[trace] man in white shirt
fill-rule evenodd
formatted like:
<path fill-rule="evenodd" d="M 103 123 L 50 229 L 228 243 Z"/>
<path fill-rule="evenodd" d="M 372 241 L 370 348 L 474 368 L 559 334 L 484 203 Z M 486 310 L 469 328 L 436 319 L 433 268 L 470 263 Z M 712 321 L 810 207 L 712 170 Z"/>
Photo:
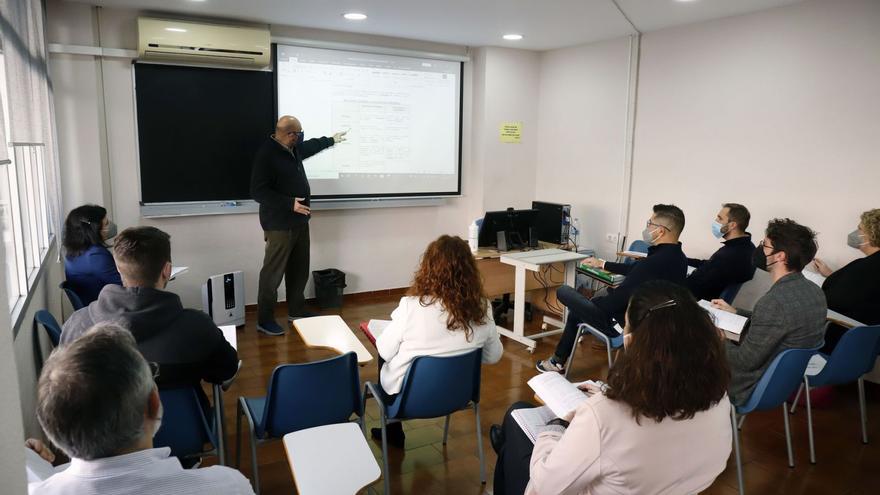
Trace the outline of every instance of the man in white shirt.
<path fill-rule="evenodd" d="M 242 474 L 235 470 L 220 466 L 190 470 L 184 470 L 176 457 L 170 457 L 170 448 L 153 448 L 152 438 L 161 425 L 163 411 L 151 367 L 138 351 L 135 340 L 130 332 L 114 324 L 104 323 L 95 326 L 75 341 L 54 351 L 46 363 L 38 384 L 37 419 L 51 442 L 71 458 L 70 466 L 64 471 L 29 485 L 29 494 L 76 494 L 88 495 L 145 494 L 199 494 L 226 495 L 253 494 L 250 484 Z"/>

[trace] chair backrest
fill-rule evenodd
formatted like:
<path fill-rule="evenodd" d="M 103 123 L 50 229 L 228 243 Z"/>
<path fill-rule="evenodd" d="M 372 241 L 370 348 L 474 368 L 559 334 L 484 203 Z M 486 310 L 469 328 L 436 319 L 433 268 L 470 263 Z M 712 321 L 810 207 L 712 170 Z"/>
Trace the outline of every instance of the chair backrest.
<path fill-rule="evenodd" d="M 38 310 L 33 319 L 44 328 L 53 345 L 57 347 L 59 343 L 62 330 L 56 319 L 54 317 L 48 310 Z"/>
<path fill-rule="evenodd" d="M 218 445 L 194 386 L 176 388 L 160 389 L 159 393 L 163 408 L 162 425 L 153 440 L 154 447 L 170 447 L 172 455 L 178 457 L 186 457 L 205 453 L 205 444 L 210 444 L 215 447 Z"/>
<path fill-rule="evenodd" d="M 461 354 L 443 357 L 433 356 L 422 356 L 414 359 L 404 378 L 400 393 L 388 407 L 388 417 L 400 419 L 433 418 L 447 415 L 466 407 L 469 402 L 479 403 L 480 396 L 482 347 Z"/>
<path fill-rule="evenodd" d="M 847 330 L 837 344 L 821 373 L 817 376 L 816 385 L 833 385 L 851 382 L 872 370 L 876 361 L 878 345 L 880 345 L 880 326 L 864 326 Z"/>
<path fill-rule="evenodd" d="M 63 290 L 67 296 L 74 310 L 79 310 L 85 306 L 78 294 L 72 289 L 70 285 L 67 281 L 64 281 L 58 286 Z"/>
<path fill-rule="evenodd" d="M 738 293 L 742 287 L 744 283 L 736 283 L 727 286 L 720 294 L 720 298 L 730 305 L 732 305 Z"/>
<path fill-rule="evenodd" d="M 642 240 L 634 240 L 630 245 L 628 250 L 636 252 L 646 253 L 648 252 L 649 244 Z M 637 260 L 625 256 L 624 261 L 625 264 L 633 263 Z"/>
<path fill-rule="evenodd" d="M 739 413 L 743 414 L 758 410 L 764 410 L 776 407 L 787 401 L 789 397 L 798 387 L 802 381 L 805 370 L 810 359 L 818 350 L 821 346 L 810 349 L 788 349 L 778 354 L 765 371 L 753 390 L 749 399 L 743 407 L 737 408 Z"/>
<path fill-rule="evenodd" d="M 289 364 L 276 367 L 270 379 L 263 416 L 263 431 L 256 432 L 261 436 L 280 437 L 287 433 L 313 427 L 349 421 L 352 414 L 363 415 L 363 409 L 357 356 L 353 351 L 343 355 L 325 360 L 300 364 Z"/>

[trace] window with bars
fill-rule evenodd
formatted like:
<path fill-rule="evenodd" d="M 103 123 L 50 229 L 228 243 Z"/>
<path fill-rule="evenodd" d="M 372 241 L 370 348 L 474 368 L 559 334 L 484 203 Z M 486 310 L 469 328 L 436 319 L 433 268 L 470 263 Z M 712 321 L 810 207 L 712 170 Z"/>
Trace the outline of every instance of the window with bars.
<path fill-rule="evenodd" d="M 53 224 L 50 220 L 50 201 L 47 184 L 47 162 L 45 145 L 38 143 L 13 143 L 3 142 L 7 158 L 0 160 L 0 235 L 5 246 L 6 258 L 3 263 L 10 311 L 14 311 L 18 303 L 24 299 L 35 280 L 38 270 L 46 256 L 53 236 Z M 8 95 L 3 54 L 0 51 L 0 106 L 3 110 L 4 136 L 11 136 Z"/>

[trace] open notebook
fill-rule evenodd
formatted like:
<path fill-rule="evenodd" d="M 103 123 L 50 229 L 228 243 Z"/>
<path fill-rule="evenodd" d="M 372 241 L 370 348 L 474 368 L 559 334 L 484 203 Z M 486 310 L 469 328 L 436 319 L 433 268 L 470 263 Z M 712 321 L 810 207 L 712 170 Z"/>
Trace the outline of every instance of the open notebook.
<path fill-rule="evenodd" d="M 359 326 L 360 329 L 374 346 L 378 337 L 391 322 L 390 320 L 370 320 L 367 322 L 361 322 Z"/>
<path fill-rule="evenodd" d="M 746 317 L 732 313 L 730 313 L 714 307 L 710 301 L 705 300 L 701 300 L 697 303 L 710 313 L 716 326 L 725 332 L 726 335 L 732 340 L 738 341 L 748 321 Z"/>
<path fill-rule="evenodd" d="M 555 418 L 563 418 L 572 413 L 584 402 L 589 398 L 588 394 L 577 387 L 586 382 L 600 387 L 601 383 L 590 380 L 584 382 L 572 383 L 559 374 L 555 373 L 544 373 L 534 377 L 527 382 L 545 405 L 540 407 L 515 410 L 511 415 L 533 444 L 541 432 L 557 428 L 547 426 L 547 422 Z"/>

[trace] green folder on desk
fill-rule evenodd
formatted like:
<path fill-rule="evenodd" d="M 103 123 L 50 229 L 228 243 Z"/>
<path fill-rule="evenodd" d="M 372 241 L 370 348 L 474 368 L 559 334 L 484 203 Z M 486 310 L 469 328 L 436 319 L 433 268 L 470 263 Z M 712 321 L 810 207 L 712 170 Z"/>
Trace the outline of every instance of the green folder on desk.
<path fill-rule="evenodd" d="M 611 273 L 605 270 L 594 268 L 584 264 L 580 264 L 579 269 L 596 278 L 612 285 L 618 285 L 624 278 L 624 276 Z"/>

